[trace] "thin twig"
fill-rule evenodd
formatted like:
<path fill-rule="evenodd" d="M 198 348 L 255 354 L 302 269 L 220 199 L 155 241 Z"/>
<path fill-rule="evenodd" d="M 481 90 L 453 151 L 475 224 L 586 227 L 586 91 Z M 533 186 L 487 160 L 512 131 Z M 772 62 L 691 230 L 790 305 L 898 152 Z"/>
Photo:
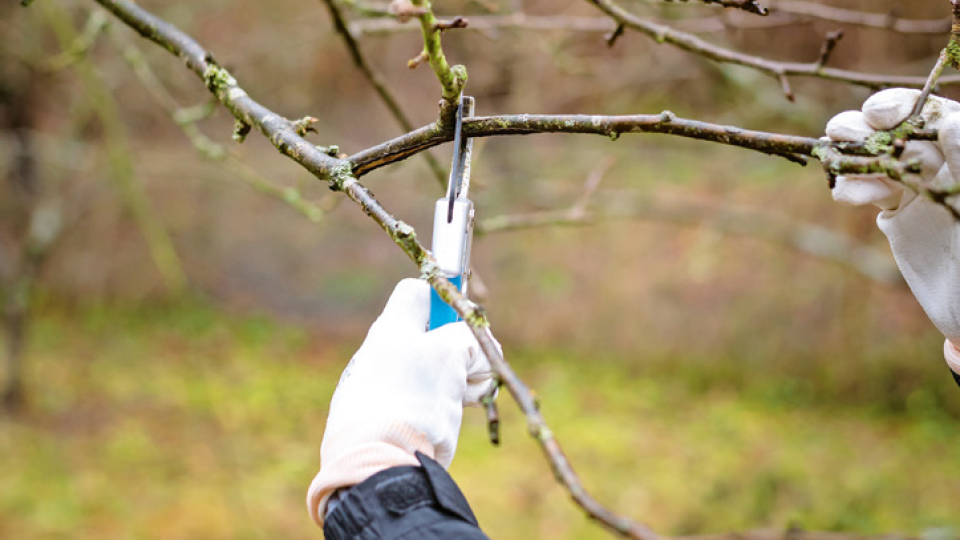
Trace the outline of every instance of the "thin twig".
<path fill-rule="evenodd" d="M 474 15 L 469 18 L 469 25 L 464 29 L 485 32 L 507 29 L 530 31 L 551 31 L 607 33 L 615 28 L 608 17 L 597 16 L 549 15 L 532 15 L 521 12 L 505 15 Z M 792 24 L 796 22 L 795 18 L 785 15 L 764 17 L 745 17 L 732 20 L 726 17 L 716 16 L 669 21 L 682 30 L 692 33 L 714 33 L 725 32 L 732 28 L 743 29 L 757 29 L 770 28 Z M 352 21 L 349 25 L 349 30 L 354 37 L 365 35 L 385 35 L 414 31 L 413 27 L 400 23 L 396 20 L 380 18 L 364 18 Z M 666 21 L 658 21 L 664 25 Z"/>
<path fill-rule="evenodd" d="M 585 214 L 592 199 L 598 190 L 603 179 L 607 172 L 613 167 L 615 160 L 612 156 L 608 156 L 600 161 L 589 174 L 586 179 L 580 196 L 570 208 L 571 215 L 576 216 Z"/>
<path fill-rule="evenodd" d="M 952 8 L 951 38 L 947 46 L 942 50 L 937 62 L 931 71 L 908 121 L 919 126 L 920 116 L 928 98 L 938 83 L 945 67 L 949 64 L 959 68 L 958 60 L 955 56 L 960 45 L 960 3 L 956 0 L 951 0 Z"/>
<path fill-rule="evenodd" d="M 718 5 L 727 8 L 739 9 L 751 13 L 764 16 L 768 14 L 768 10 L 756 0 L 701 0 L 699 1 L 705 4 L 709 4 Z M 685 2 L 689 0 L 679 0 Z M 667 0 L 672 2 L 673 0 Z"/>
<path fill-rule="evenodd" d="M 765 0 L 771 16 L 780 15 L 802 20 L 817 20 L 867 28 L 872 28 L 885 30 L 903 34 L 942 35 L 950 31 L 951 23 L 950 18 L 936 19 L 906 19 L 899 16 L 894 12 L 884 13 L 866 12 L 800 0 Z"/>
<path fill-rule="evenodd" d="M 91 50 L 99 37 L 107 27 L 107 20 L 103 12 L 95 11 L 90 13 L 83 28 L 69 46 L 65 47 L 63 51 L 48 61 L 47 70 L 52 72 L 61 70 L 71 66 Z"/>
<path fill-rule="evenodd" d="M 450 66 L 447 60 L 441 45 L 439 23 L 432 10 L 430 0 L 412 0 L 412 5 L 422 9 L 416 16 L 420 22 L 422 36 L 424 45 L 423 52 L 442 87 L 442 95 L 448 110 L 452 111 L 459 98 L 467 79 L 466 67 L 459 65 Z"/>
<path fill-rule="evenodd" d="M 912 111 L 909 119 L 914 120 L 918 119 L 929 97 L 936 86 L 941 75 L 948 62 L 948 52 L 946 47 L 941 53 L 922 90 Z"/>
<path fill-rule="evenodd" d="M 824 67 L 827 63 L 840 40 L 845 36 L 842 30 L 830 32 L 826 35 L 823 45 L 821 47 L 820 54 L 817 63 L 819 66 Z"/>

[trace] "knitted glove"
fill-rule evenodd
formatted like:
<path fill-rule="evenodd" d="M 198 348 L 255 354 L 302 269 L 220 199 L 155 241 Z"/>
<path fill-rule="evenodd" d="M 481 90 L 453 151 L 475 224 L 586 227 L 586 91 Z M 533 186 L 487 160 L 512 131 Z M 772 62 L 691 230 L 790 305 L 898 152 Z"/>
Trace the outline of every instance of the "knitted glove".
<path fill-rule="evenodd" d="M 326 501 L 335 489 L 357 484 L 376 473 L 395 466 L 420 465 L 413 453 L 419 451 L 448 467 L 454 457 L 464 406 L 478 406 L 482 397 L 493 388 L 490 365 L 466 323 L 452 323 L 427 333 L 431 289 L 425 281 L 407 278 L 398 284 L 379 318 L 372 325 L 364 342 L 342 374 L 331 403 L 321 450 L 321 469 L 312 482 L 307 497 L 308 509 L 313 519 L 322 526 Z"/>
<path fill-rule="evenodd" d="M 882 175 L 838 177 L 833 193 L 835 200 L 852 205 L 874 204 L 883 210 L 878 217 L 878 225 L 887 237 L 899 267 L 915 296 L 936 327 L 946 336 L 945 355 L 954 372 L 960 374 L 960 353 L 954 345 L 960 344 L 960 224 L 945 209 Z M 922 112 L 926 128 L 938 130 L 938 142 L 908 142 L 902 159 L 918 159 L 921 164 L 923 182 L 940 189 L 956 186 L 960 177 L 960 103 L 937 97 L 930 97 Z M 877 130 L 888 130 L 897 126 L 909 116 L 919 96 L 919 90 L 891 89 L 874 95 L 865 102 L 861 111 L 847 111 L 836 116 L 827 124 L 826 133 L 834 141 L 860 142 Z"/>

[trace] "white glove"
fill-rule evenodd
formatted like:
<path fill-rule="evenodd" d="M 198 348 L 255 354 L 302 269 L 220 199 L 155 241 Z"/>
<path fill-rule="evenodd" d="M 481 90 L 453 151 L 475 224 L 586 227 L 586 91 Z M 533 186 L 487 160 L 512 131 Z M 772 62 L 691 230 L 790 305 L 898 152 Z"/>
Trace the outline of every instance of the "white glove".
<path fill-rule="evenodd" d="M 456 449 L 464 406 L 478 406 L 482 397 L 493 388 L 490 365 L 466 323 L 458 322 L 427 332 L 430 307 L 430 286 L 424 280 L 406 279 L 398 284 L 380 316 L 371 327 L 364 342 L 342 374 L 331 403 L 321 450 L 321 469 L 311 484 L 307 498 L 308 509 L 314 520 L 321 525 L 327 500 L 334 490 L 359 483 L 376 473 L 391 467 L 419 464 L 413 453 L 419 451 L 435 459 L 445 467 L 451 463 Z"/>
<path fill-rule="evenodd" d="M 946 209 L 915 193 L 901 184 L 878 175 L 839 177 L 833 192 L 834 199 L 842 203 L 857 205 L 874 204 L 883 210 L 878 217 L 878 225 L 887 237 L 899 267 L 916 298 L 936 326 L 949 340 L 945 347 L 947 360 L 955 372 L 960 373 L 960 354 L 953 345 L 960 345 L 960 225 Z M 960 177 L 960 103 L 938 97 L 930 97 L 922 112 L 926 128 L 938 130 L 938 142 L 908 142 L 902 159 L 918 159 L 921 164 L 921 183 L 942 189 L 956 186 Z M 827 125 L 826 132 L 829 138 L 836 141 L 861 142 L 875 131 L 895 128 L 909 116 L 919 97 L 920 91 L 905 89 L 890 89 L 875 94 L 864 103 L 862 111 L 848 111 L 835 116 Z"/>
<path fill-rule="evenodd" d="M 895 128 L 909 116 L 920 95 L 918 90 L 897 88 L 883 91 L 873 95 L 864 104 L 861 111 L 846 111 L 832 118 L 826 126 L 826 134 L 832 141 L 861 142 L 878 130 L 889 130 Z M 945 166 L 944 152 L 940 149 L 957 145 L 957 125 L 960 120 L 960 103 L 932 95 L 921 113 L 926 128 L 941 131 L 940 143 L 916 141 L 908 142 L 902 160 L 918 159 L 921 163 L 922 181 L 941 187 L 952 185 L 953 179 L 949 167 Z M 916 197 L 915 193 L 883 175 L 855 175 L 846 177 L 839 177 L 833 192 L 834 199 L 841 203 L 855 205 L 874 204 L 884 210 L 896 210 L 907 205 Z M 960 155 L 954 153 L 955 169 L 960 171 Z"/>

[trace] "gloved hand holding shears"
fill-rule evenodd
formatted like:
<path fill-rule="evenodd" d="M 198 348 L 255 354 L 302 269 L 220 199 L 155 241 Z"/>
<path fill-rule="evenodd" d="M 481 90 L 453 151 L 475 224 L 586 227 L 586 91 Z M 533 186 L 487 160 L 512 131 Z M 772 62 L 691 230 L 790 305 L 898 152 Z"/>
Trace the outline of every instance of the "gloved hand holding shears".
<path fill-rule="evenodd" d="M 945 357 L 960 385 L 960 268 L 960 225 L 946 209 L 896 182 L 881 175 L 839 177 L 833 190 L 834 199 L 842 203 L 855 205 L 874 204 L 883 210 L 878 217 L 878 225 L 887 237 L 899 267 L 916 298 L 939 330 L 946 336 Z M 960 185 L 960 103 L 932 96 L 921 111 L 924 127 L 938 132 L 938 142 L 911 141 L 907 143 L 902 159 L 918 159 L 921 165 L 921 183 L 943 190 Z M 899 88 L 879 92 L 868 99 L 860 111 L 848 111 L 835 116 L 826 127 L 826 136 L 835 141 L 861 142 L 878 130 L 892 130 L 910 116 L 920 96 L 920 91 Z"/>
<path fill-rule="evenodd" d="M 456 313 L 442 301 L 424 280 L 406 279 L 398 284 L 381 315 L 371 327 L 364 342 L 342 374 L 332 400 L 321 449 L 321 469 L 310 486 L 307 503 L 310 514 L 318 524 L 323 524 L 328 502 L 337 490 L 358 484 L 379 472 L 405 465 L 419 466 L 417 451 L 446 467 L 450 466 L 456 449 L 464 406 L 480 406 L 482 398 L 493 390 L 490 365 L 465 321 L 457 322 Z M 470 141 L 461 135 L 461 116 L 472 111 L 472 98 L 464 97 L 458 107 L 456 145 L 448 196 L 437 202 L 435 209 L 434 254 L 446 276 L 465 292 L 473 218 L 473 204 L 466 198 L 469 186 Z"/>

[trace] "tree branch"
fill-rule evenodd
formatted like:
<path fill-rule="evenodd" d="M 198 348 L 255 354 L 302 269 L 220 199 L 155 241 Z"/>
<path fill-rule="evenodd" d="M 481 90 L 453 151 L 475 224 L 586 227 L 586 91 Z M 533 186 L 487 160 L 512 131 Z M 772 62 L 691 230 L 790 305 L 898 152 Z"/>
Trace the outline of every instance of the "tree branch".
<path fill-rule="evenodd" d="M 552 226 L 589 226 L 620 219 L 649 221 L 685 226 L 699 226 L 708 225 L 711 229 L 725 234 L 758 239 L 841 265 L 885 286 L 901 286 L 906 285 L 899 270 L 886 251 L 879 250 L 823 226 L 787 219 L 781 216 L 727 205 L 699 204 L 687 202 L 679 203 L 649 198 L 626 197 L 619 192 L 616 197 L 598 204 L 596 210 L 587 209 L 580 200 L 569 208 L 549 211 L 497 216 L 484 220 L 477 224 L 476 234 L 484 235 Z"/>
<path fill-rule="evenodd" d="M 824 67 L 817 61 L 805 63 L 775 61 L 742 53 L 707 42 L 696 36 L 676 30 L 666 25 L 657 24 L 637 16 L 621 8 L 611 0 L 587 0 L 609 16 L 617 23 L 634 30 L 638 31 L 660 43 L 666 43 L 716 62 L 734 64 L 751 68 L 766 74 L 783 83 L 790 77 L 798 76 L 819 78 L 874 88 L 897 86 L 920 88 L 926 83 L 926 78 L 870 74 Z M 960 75 L 941 79 L 941 84 L 960 84 Z M 790 100 L 794 98 L 785 84 L 785 93 Z"/>
<path fill-rule="evenodd" d="M 543 133 L 568 133 L 595 134 L 617 139 L 621 134 L 644 133 L 659 133 L 732 145 L 782 157 L 797 162 L 803 162 L 802 156 L 811 156 L 817 148 L 827 146 L 842 146 L 855 153 L 866 153 L 862 145 L 840 144 L 827 142 L 814 138 L 764 132 L 680 118 L 667 111 L 660 114 L 611 116 L 595 115 L 501 115 L 464 119 L 463 130 L 470 137 L 481 137 Z M 400 161 L 426 149 L 453 140 L 453 132 L 432 123 L 399 137 L 361 151 L 349 157 L 354 173 L 359 177 L 381 167 Z"/>
<path fill-rule="evenodd" d="M 536 31 L 553 31 L 560 30 L 574 32 L 607 33 L 611 31 L 615 25 L 611 24 L 609 17 L 599 16 L 531 15 L 521 12 L 505 15 L 472 15 L 465 30 L 486 31 L 505 29 Z M 715 33 L 727 31 L 732 28 L 745 29 L 771 28 L 796 23 L 795 18 L 785 15 L 760 18 L 752 17 L 733 20 L 727 17 L 715 16 L 671 21 L 684 31 L 692 33 Z M 394 20 L 382 18 L 362 18 L 351 22 L 348 27 L 352 35 L 358 38 L 363 35 L 381 35 L 412 31 L 412 27 Z"/>
<path fill-rule="evenodd" d="M 102 12 L 92 12 L 89 16 L 81 32 L 72 41 L 70 45 L 65 47 L 63 51 L 50 59 L 47 66 L 47 70 L 52 72 L 61 70 L 70 67 L 80 59 L 84 57 L 88 52 L 96 43 L 99 37 L 107 27 L 107 20 Z"/>
<path fill-rule="evenodd" d="M 438 21 L 432 11 L 430 0 L 411 0 L 414 7 L 422 8 L 417 16 L 420 22 L 424 46 L 422 54 L 428 61 L 442 87 L 442 96 L 447 105 L 446 109 L 450 109 L 457 102 L 467 79 L 466 67 L 460 65 L 450 66 L 444 54 L 440 40 L 441 30 Z"/>
<path fill-rule="evenodd" d="M 952 21 L 948 18 L 931 20 L 913 20 L 901 18 L 893 14 L 871 13 L 858 11 L 809 2 L 793 0 L 775 0 L 770 4 L 769 9 L 773 14 L 779 13 L 826 21 L 863 27 L 881 29 L 906 34 L 926 34 L 943 35 L 950 31 Z"/>

